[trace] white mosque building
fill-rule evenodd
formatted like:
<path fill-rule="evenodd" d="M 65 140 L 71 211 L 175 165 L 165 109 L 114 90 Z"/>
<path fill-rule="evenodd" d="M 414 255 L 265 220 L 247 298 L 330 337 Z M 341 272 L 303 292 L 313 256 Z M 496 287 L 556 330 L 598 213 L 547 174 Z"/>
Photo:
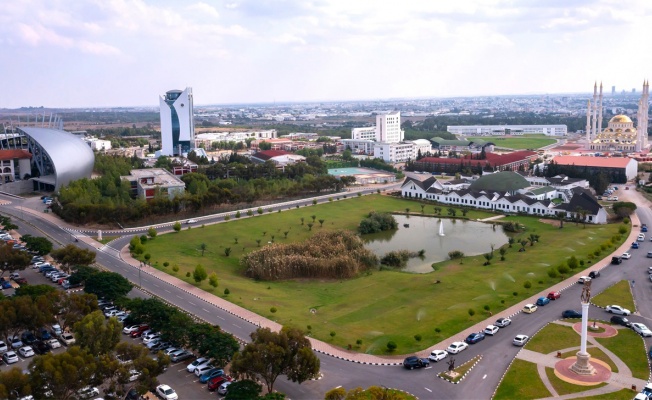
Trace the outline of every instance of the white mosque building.
<path fill-rule="evenodd" d="M 602 106 L 603 96 L 601 83 L 598 92 L 597 81 L 594 85 L 593 105 L 589 99 L 587 110 L 586 141 L 586 149 L 601 152 L 614 152 L 627 153 L 640 152 L 649 148 L 648 137 L 649 82 L 644 80 L 642 94 L 639 104 L 637 115 L 637 126 L 634 128 L 634 123 L 627 115 L 616 115 L 609 121 L 606 129 L 602 130 Z"/>

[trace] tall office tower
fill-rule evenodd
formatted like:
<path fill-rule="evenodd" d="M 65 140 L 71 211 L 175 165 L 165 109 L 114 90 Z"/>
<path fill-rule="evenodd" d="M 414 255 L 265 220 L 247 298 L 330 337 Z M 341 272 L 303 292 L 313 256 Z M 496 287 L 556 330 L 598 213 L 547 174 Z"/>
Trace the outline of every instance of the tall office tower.
<path fill-rule="evenodd" d="M 611 92 L 612 96 L 615 95 L 616 87 L 614 86 L 612 86 L 612 88 Z"/>
<path fill-rule="evenodd" d="M 376 120 L 376 140 L 380 142 L 391 143 L 399 143 L 403 141 L 404 137 L 404 132 L 401 128 L 400 111 L 397 112 L 377 115 Z"/>
<path fill-rule="evenodd" d="M 194 147 L 194 139 L 193 96 L 191 87 L 188 87 L 184 90 L 169 90 L 164 96 L 160 96 L 160 111 L 162 142 L 162 146 L 161 155 L 170 156 L 177 156 L 191 151 Z"/>

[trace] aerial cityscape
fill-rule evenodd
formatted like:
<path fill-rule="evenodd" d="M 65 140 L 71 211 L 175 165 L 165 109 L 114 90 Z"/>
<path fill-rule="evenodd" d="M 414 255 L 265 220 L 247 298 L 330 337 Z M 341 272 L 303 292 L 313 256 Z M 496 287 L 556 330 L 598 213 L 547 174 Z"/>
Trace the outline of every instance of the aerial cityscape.
<path fill-rule="evenodd" d="M 67 3 L 33 0 L 0 5 L 5 92 L 0 101 L 0 399 L 267 399 L 617 399 L 652 400 L 652 305 L 650 299 L 652 244 L 652 162 L 649 120 L 650 53 L 640 48 L 652 18 L 652 6 L 642 0 L 541 2 L 479 1 L 389 4 L 364 1 L 215 1 L 89 0 Z"/>

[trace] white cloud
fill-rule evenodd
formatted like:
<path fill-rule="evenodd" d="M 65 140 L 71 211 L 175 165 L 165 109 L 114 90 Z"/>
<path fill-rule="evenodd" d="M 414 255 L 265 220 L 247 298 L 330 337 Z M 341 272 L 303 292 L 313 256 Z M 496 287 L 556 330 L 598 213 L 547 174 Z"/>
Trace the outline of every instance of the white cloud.
<path fill-rule="evenodd" d="M 201 16 L 207 16 L 216 19 L 220 17 L 219 12 L 215 8 L 210 5 L 206 3 L 200 2 L 201 3 L 196 3 L 189 6 L 188 9 L 192 11 L 196 12 Z"/>

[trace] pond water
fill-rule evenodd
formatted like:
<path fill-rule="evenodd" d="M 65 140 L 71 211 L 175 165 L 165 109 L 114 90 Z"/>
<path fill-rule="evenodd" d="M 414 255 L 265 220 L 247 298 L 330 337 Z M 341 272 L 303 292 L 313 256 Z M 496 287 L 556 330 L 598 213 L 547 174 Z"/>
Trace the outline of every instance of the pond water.
<path fill-rule="evenodd" d="M 496 225 L 495 231 L 490 223 L 442 218 L 444 236 L 438 235 L 440 219 L 436 217 L 429 217 L 394 215 L 399 227 L 397 231 L 387 231 L 374 234 L 363 235 L 362 239 L 366 242 L 366 247 L 380 257 L 388 252 L 396 250 L 407 250 L 413 252 L 425 250 L 424 258 L 415 257 L 410 259 L 404 271 L 419 273 L 433 272 L 430 264 L 446 260 L 450 251 L 459 250 L 467 256 L 483 254 L 491 251 L 491 244 L 495 245 L 495 258 L 500 256 L 496 250 L 508 242 L 508 238 L 500 225 Z"/>

